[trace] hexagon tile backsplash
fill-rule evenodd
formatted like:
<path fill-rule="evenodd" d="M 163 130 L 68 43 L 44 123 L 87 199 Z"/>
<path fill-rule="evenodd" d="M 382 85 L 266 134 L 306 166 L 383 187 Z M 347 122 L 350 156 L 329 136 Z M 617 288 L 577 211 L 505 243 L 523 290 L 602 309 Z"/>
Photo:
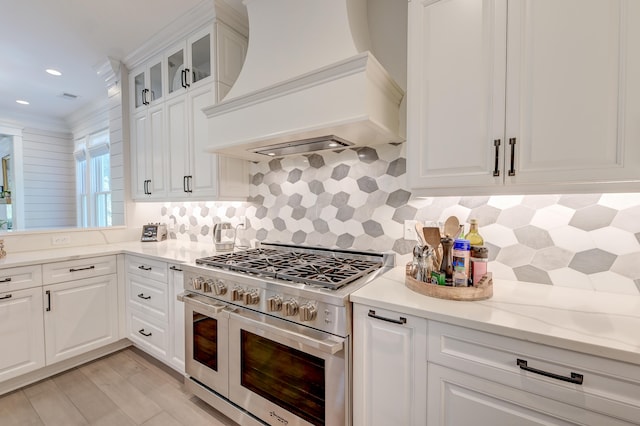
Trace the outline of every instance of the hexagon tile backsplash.
<path fill-rule="evenodd" d="M 398 254 L 398 265 L 408 261 L 415 241 L 403 239 L 403 222 L 408 219 L 416 219 L 425 223 L 443 221 L 452 214 L 466 224 L 472 217 L 478 220 L 481 233 L 490 249 L 490 269 L 497 278 L 581 288 L 607 292 L 634 294 L 640 293 L 640 193 L 608 194 L 497 196 L 412 198 L 406 183 L 406 160 L 403 143 L 284 158 L 252 164 L 251 198 L 249 202 L 166 203 L 162 208 L 162 221 L 175 226 L 170 238 L 210 242 L 213 223 L 229 221 L 237 225 L 240 216 L 247 216 L 251 228 L 239 232 L 243 245 L 254 240 L 382 251 L 393 250 Z"/>

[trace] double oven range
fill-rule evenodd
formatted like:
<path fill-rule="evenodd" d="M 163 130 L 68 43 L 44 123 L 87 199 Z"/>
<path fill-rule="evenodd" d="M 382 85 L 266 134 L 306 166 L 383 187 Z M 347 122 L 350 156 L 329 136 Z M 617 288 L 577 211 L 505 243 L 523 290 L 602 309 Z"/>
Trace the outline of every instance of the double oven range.
<path fill-rule="evenodd" d="M 395 258 L 393 254 L 264 243 L 258 248 L 197 259 L 196 265 L 184 265 L 184 292 L 179 298 L 185 302 L 186 386 L 191 392 L 241 425 L 351 425 L 351 337 L 352 321 L 349 294 L 394 266 Z"/>

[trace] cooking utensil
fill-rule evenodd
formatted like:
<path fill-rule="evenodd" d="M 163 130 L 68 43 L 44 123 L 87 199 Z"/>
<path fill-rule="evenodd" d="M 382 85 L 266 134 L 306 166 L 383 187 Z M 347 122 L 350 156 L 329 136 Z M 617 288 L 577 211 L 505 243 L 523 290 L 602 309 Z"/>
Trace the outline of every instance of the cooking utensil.
<path fill-rule="evenodd" d="M 444 228 L 444 235 L 454 239 L 458 236 L 459 232 L 459 228 L 460 224 L 458 218 L 455 216 L 451 216 L 445 221 Z"/>
<path fill-rule="evenodd" d="M 421 221 L 416 221 L 415 225 L 415 229 L 418 239 L 418 243 L 423 246 L 427 243 L 426 242 L 424 238 L 423 230 L 424 226 Z"/>
<path fill-rule="evenodd" d="M 440 242 L 441 238 L 440 229 L 439 227 L 424 227 L 423 230 L 424 238 L 427 244 L 434 249 L 435 261 L 436 266 L 438 269 L 442 258 L 441 255 Z"/>

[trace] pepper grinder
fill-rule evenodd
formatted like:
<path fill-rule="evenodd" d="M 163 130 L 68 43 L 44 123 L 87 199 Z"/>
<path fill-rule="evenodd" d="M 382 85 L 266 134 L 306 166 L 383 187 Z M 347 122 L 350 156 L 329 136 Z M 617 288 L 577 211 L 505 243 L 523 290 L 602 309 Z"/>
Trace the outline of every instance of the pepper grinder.
<path fill-rule="evenodd" d="M 447 236 L 441 239 L 441 243 L 443 250 L 442 258 L 442 262 L 440 268 L 440 272 L 445 273 L 445 285 L 452 285 L 453 281 L 453 257 L 452 248 L 454 243 L 453 239 Z"/>

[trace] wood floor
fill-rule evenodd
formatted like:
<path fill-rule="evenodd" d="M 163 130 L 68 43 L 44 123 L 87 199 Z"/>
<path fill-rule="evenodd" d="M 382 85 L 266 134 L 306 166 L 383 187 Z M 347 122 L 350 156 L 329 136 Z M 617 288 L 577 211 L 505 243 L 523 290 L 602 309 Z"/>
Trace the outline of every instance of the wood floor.
<path fill-rule="evenodd" d="M 0 426 L 28 426 L 33 425 L 70 426 L 79 425 L 124 426 L 133 425 L 156 426 L 204 425 L 211 426 L 231 426 L 235 424 L 218 412 L 184 390 L 182 386 L 182 378 L 171 370 L 134 348 L 129 348 L 0 397 Z"/>

